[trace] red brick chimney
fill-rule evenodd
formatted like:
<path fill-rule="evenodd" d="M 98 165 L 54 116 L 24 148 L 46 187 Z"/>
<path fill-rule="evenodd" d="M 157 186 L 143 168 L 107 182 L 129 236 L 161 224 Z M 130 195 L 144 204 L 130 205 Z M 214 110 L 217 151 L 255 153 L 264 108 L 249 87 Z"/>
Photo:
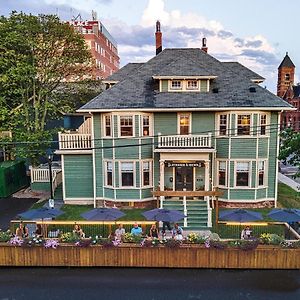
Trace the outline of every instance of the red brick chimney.
<path fill-rule="evenodd" d="M 206 37 L 202 38 L 202 46 L 201 50 L 207 53 L 208 51 L 208 49 L 206 45 L 206 38 L 204 38 Z"/>
<path fill-rule="evenodd" d="M 156 23 L 156 24 L 155 41 L 156 39 L 156 55 L 160 53 L 162 50 L 162 35 L 160 27 L 160 23 L 158 20 Z"/>

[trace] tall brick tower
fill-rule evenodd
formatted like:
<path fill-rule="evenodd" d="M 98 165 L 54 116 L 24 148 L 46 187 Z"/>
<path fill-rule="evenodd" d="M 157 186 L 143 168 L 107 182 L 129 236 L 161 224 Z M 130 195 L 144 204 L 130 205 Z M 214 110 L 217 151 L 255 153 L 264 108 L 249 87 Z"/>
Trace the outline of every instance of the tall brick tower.
<path fill-rule="evenodd" d="M 292 61 L 288 55 L 288 51 L 283 60 L 279 66 L 278 69 L 278 73 L 277 92 L 277 96 L 283 98 L 285 94 L 294 83 L 295 67 L 295 66 Z"/>

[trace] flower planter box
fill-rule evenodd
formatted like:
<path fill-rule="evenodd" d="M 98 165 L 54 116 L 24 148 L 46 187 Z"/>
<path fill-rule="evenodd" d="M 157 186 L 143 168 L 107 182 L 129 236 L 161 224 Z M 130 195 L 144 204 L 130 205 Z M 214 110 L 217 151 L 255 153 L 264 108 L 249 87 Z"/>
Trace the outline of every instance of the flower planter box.
<path fill-rule="evenodd" d="M 183 245 L 178 248 L 168 248 L 163 246 L 151 247 L 142 247 L 136 244 L 124 243 L 120 246 L 116 247 L 104 247 L 97 245 L 86 247 L 77 247 L 72 244 L 62 244 L 56 249 L 46 249 L 42 246 L 24 247 L 16 247 L 2 242 L 0 245 L 0 266 L 67 266 L 86 267 L 90 266 L 111 267 L 155 267 L 178 268 L 231 268 L 254 269 L 300 269 L 300 249 L 283 249 L 277 246 L 259 245 L 257 249 L 248 251 L 244 251 L 237 248 L 216 249 L 206 248 L 202 245 Z"/>

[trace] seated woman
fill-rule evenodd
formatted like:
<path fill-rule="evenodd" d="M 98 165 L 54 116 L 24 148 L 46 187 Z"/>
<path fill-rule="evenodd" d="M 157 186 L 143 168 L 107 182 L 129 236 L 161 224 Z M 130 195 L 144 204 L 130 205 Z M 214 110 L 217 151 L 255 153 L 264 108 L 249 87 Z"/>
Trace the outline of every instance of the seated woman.
<path fill-rule="evenodd" d="M 21 238 L 27 238 L 29 236 L 29 232 L 27 226 L 26 228 L 26 224 L 25 226 L 22 221 L 21 221 L 19 225 L 16 230 L 15 235 Z"/>
<path fill-rule="evenodd" d="M 151 239 L 158 238 L 158 230 L 155 224 L 152 224 L 152 225 L 149 232 L 149 237 L 153 238 Z"/>
<path fill-rule="evenodd" d="M 241 239 L 249 239 L 253 237 L 251 228 L 249 227 L 251 226 L 247 226 L 242 230 L 241 235 Z"/>
<path fill-rule="evenodd" d="M 73 232 L 78 235 L 79 238 L 85 238 L 85 234 L 81 228 L 80 225 L 76 224 L 74 226 Z"/>
<path fill-rule="evenodd" d="M 42 237 L 42 228 L 41 224 L 37 224 L 36 226 L 35 235 L 38 237 Z"/>

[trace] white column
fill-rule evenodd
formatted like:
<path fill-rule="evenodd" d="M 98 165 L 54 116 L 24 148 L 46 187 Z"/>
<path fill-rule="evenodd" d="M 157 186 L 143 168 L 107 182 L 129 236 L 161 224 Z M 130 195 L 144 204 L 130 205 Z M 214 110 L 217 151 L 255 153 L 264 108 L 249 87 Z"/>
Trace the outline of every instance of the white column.
<path fill-rule="evenodd" d="M 204 189 L 205 191 L 209 191 L 210 179 L 210 173 L 209 171 L 210 163 L 207 159 L 205 162 L 205 185 Z M 204 199 L 205 201 L 209 201 L 209 197 L 207 196 L 205 196 Z"/>
<path fill-rule="evenodd" d="M 186 196 L 184 196 L 183 199 L 184 213 L 184 215 L 188 216 L 187 215 L 187 207 L 186 203 L 187 205 L 186 200 Z M 187 217 L 185 217 L 184 220 L 184 227 L 187 227 Z M 185 187 L 183 190 L 184 191 L 186 191 Z"/>
<path fill-rule="evenodd" d="M 164 160 L 160 160 L 160 191 L 164 191 L 164 174 L 165 162 Z M 164 208 L 163 207 L 164 196 L 160 196 L 160 208 Z"/>

